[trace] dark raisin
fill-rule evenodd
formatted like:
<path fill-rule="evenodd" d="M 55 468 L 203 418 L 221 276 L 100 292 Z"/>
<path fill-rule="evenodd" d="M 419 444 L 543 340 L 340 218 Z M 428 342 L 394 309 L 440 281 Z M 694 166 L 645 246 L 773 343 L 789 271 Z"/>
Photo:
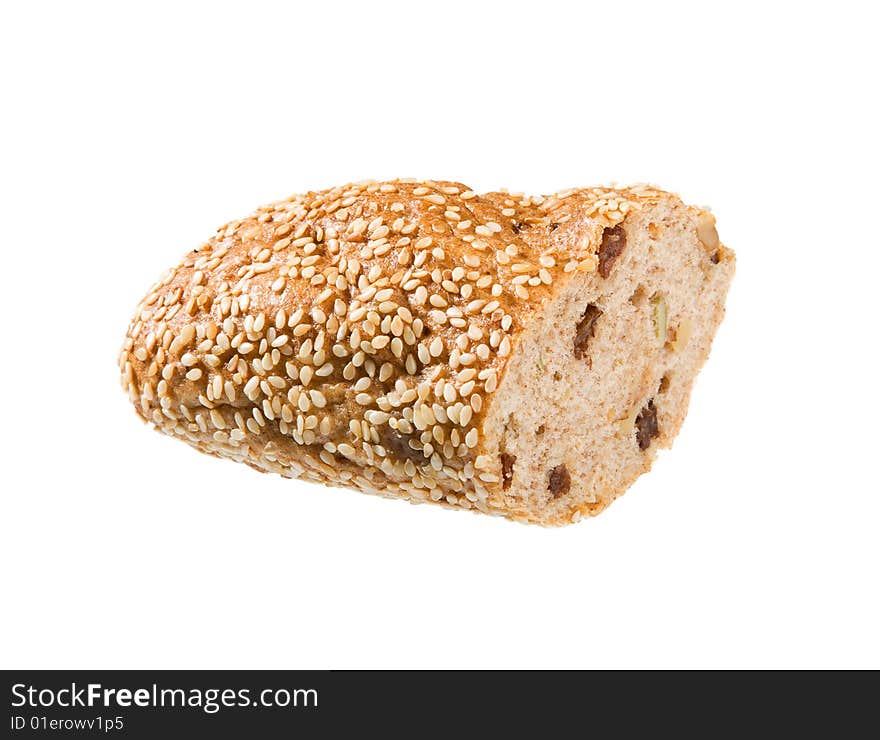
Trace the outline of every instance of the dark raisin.
<path fill-rule="evenodd" d="M 574 341 L 574 355 L 576 359 L 581 360 L 586 356 L 586 350 L 590 339 L 594 336 L 596 320 L 602 315 L 602 311 L 598 307 L 593 304 L 589 304 L 583 314 L 576 327 L 576 331 Z"/>
<path fill-rule="evenodd" d="M 502 489 L 506 490 L 510 488 L 513 479 L 514 465 L 516 461 L 517 457 L 506 453 L 501 453 L 500 458 L 502 469 Z"/>
<path fill-rule="evenodd" d="M 515 234 L 518 234 L 529 225 L 524 222 L 520 222 L 512 221 L 512 229 Z"/>
<path fill-rule="evenodd" d="M 548 489 L 554 499 L 559 497 L 569 492 L 571 485 L 571 479 L 569 474 L 565 465 L 561 464 L 551 469 L 549 476 Z"/>
<path fill-rule="evenodd" d="M 560 224 L 558 223 L 550 223 L 549 228 L 551 232 L 553 232 L 557 229 L 559 228 Z"/>
<path fill-rule="evenodd" d="M 621 224 L 611 228 L 607 228 L 603 231 L 602 242 L 598 254 L 599 263 L 598 268 L 600 275 L 606 279 L 609 275 L 614 263 L 623 251 L 626 245 L 626 234 Z"/>
<path fill-rule="evenodd" d="M 715 251 L 712 255 L 710 259 L 713 264 L 717 264 L 720 262 L 721 256 L 720 251 Z"/>
<path fill-rule="evenodd" d="M 416 463 L 424 463 L 425 459 L 423 453 L 419 450 L 413 449 L 409 443 L 409 438 L 391 430 L 382 436 L 384 446 L 397 458 L 403 460 L 411 460 Z"/>
<path fill-rule="evenodd" d="M 639 413 L 635 421 L 637 432 L 637 439 L 640 450 L 647 450 L 651 443 L 651 440 L 660 434 L 657 417 L 657 412 L 652 398 L 648 403 Z"/>

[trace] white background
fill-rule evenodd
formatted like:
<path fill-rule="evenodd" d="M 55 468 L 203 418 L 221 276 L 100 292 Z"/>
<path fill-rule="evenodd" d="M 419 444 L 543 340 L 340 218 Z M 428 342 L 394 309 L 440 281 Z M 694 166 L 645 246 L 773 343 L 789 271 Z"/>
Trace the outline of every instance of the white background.
<path fill-rule="evenodd" d="M 880 667 L 880 495 L 875 462 L 880 450 L 877 403 L 878 145 L 876 20 L 867 16 L 868 3 L 600 3 L 533 3 L 297 3 L 262 4 L 5 3 L 0 18 L 2 77 L 2 343 L 3 433 L 0 652 L 2 667 Z M 651 181 L 715 209 L 722 239 L 738 253 L 738 272 L 712 355 L 695 388 L 690 415 L 672 451 L 601 517 L 562 529 L 543 529 L 286 481 L 203 456 L 139 423 L 117 381 L 116 357 L 133 307 L 156 277 L 225 222 L 286 194 L 365 178 L 453 178 L 481 191 L 501 187 L 540 193 L 595 183 Z"/>

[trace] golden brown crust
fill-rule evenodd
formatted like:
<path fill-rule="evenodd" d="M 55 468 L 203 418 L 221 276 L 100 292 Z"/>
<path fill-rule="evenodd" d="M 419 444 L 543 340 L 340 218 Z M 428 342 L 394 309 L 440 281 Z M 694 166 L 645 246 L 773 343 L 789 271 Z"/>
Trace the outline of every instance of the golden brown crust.
<path fill-rule="evenodd" d="M 603 230 L 623 221 L 628 211 L 670 195 L 651 188 L 573 190 L 542 198 L 498 192 L 479 196 L 458 183 L 395 181 L 349 185 L 295 197 L 258 209 L 252 216 L 226 225 L 150 290 L 133 319 L 120 358 L 123 384 L 140 415 L 162 431 L 181 438 L 202 451 L 246 462 L 257 469 L 384 494 L 487 510 L 487 495 L 501 486 L 493 461 L 482 461 L 481 424 L 522 328 L 575 270 L 596 271 Z"/>

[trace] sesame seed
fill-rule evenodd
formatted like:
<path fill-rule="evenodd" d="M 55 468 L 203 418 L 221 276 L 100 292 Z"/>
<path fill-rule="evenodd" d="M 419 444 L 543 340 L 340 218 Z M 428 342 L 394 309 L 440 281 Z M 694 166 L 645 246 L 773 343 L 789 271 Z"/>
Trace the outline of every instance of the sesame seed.
<path fill-rule="evenodd" d="M 484 381 L 484 387 L 486 392 L 490 393 L 494 392 L 497 388 L 497 376 L 494 370 L 487 375 Z"/>

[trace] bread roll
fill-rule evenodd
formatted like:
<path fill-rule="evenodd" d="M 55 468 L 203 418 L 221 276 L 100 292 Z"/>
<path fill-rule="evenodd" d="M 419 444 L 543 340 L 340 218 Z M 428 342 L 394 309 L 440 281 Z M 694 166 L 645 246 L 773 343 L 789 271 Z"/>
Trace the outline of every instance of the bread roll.
<path fill-rule="evenodd" d="M 734 272 L 734 254 L 719 243 L 712 215 L 654 187 L 574 189 L 543 198 L 499 191 L 481 196 L 455 182 L 398 180 L 347 185 L 281 200 L 225 226 L 150 289 L 131 322 L 119 361 L 123 385 L 141 418 L 205 453 L 245 463 L 260 471 L 417 502 L 432 502 L 547 525 L 565 524 L 599 512 L 650 467 L 657 448 L 669 446 L 684 420 L 691 388 L 724 313 L 724 298 Z"/>

